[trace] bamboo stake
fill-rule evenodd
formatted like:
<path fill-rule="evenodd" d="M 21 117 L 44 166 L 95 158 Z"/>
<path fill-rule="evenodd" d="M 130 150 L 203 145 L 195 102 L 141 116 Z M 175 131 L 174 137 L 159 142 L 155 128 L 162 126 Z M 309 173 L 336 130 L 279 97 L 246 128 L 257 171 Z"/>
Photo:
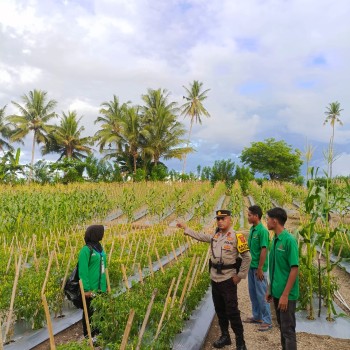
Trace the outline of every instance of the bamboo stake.
<path fill-rule="evenodd" d="M 189 285 L 187 289 L 187 293 L 186 294 L 191 291 L 192 286 L 197 273 L 198 268 L 199 264 L 199 258 L 198 256 L 197 261 L 194 268 L 191 279 Z"/>
<path fill-rule="evenodd" d="M 55 344 L 53 331 L 52 326 L 51 318 L 48 305 L 45 294 L 42 294 L 41 296 L 46 318 L 47 323 L 47 327 L 49 335 L 50 343 L 50 350 L 55 350 L 56 348 Z"/>
<path fill-rule="evenodd" d="M 174 258 L 177 262 L 178 260 L 175 248 L 173 242 L 171 244 L 174 257 Z"/>
<path fill-rule="evenodd" d="M 87 308 L 86 300 L 85 295 L 84 289 L 83 285 L 82 280 L 79 280 L 79 283 L 82 297 L 84 314 L 87 330 L 88 333 L 89 343 L 91 349 L 95 349 L 94 348 L 92 340 L 90 324 L 89 319 Z"/>
<path fill-rule="evenodd" d="M 170 296 L 174 285 L 175 283 L 176 278 L 174 277 L 172 280 L 171 284 L 166 297 L 165 302 L 164 308 L 162 313 L 160 321 L 158 325 L 158 326 L 154 340 L 155 340 L 158 338 L 161 328 L 163 322 L 168 306 L 170 300 Z"/>
<path fill-rule="evenodd" d="M 146 327 L 151 311 L 154 301 L 158 291 L 159 290 L 155 289 L 152 294 L 152 296 L 146 312 L 146 314 L 140 330 L 139 335 L 138 343 L 136 349 L 137 350 L 139 350 L 140 349 L 142 340 Z"/>
<path fill-rule="evenodd" d="M 157 248 L 155 248 L 155 252 L 157 257 L 158 263 L 162 273 L 164 274 L 164 269 L 161 263 L 159 255 Z"/>
<path fill-rule="evenodd" d="M 201 271 L 200 269 L 201 274 L 203 273 L 207 265 L 209 259 L 210 251 L 210 246 L 207 251 L 206 257 L 202 266 Z"/>
<path fill-rule="evenodd" d="M 111 291 L 110 280 L 109 275 L 108 268 L 105 268 L 106 279 L 107 285 L 107 292 L 110 293 Z"/>
<path fill-rule="evenodd" d="M 142 271 L 141 266 L 141 265 L 139 262 L 138 265 L 139 279 L 141 284 L 144 284 L 143 279 Z"/>
<path fill-rule="evenodd" d="M 69 271 L 70 267 L 71 257 L 72 259 L 72 253 L 69 257 L 68 263 L 66 268 L 64 277 L 62 282 L 61 289 L 62 294 L 64 290 L 64 286 L 65 286 Z"/>
<path fill-rule="evenodd" d="M 115 239 L 114 237 L 112 242 L 110 251 L 108 255 L 108 266 L 110 266 L 112 256 L 114 248 L 115 240 Z"/>
<path fill-rule="evenodd" d="M 154 277 L 153 266 L 152 260 L 149 254 L 148 256 L 149 266 L 149 270 L 152 278 Z"/>
<path fill-rule="evenodd" d="M 126 238 L 124 238 L 121 251 L 120 255 L 120 259 L 121 259 L 123 254 L 126 242 Z"/>
<path fill-rule="evenodd" d="M 131 289 L 130 288 L 128 281 L 127 275 L 126 274 L 126 270 L 124 264 L 121 265 L 121 266 L 123 277 L 124 282 L 126 286 L 127 290 Z"/>
<path fill-rule="evenodd" d="M 182 304 L 182 303 L 184 299 L 187 287 L 187 285 L 188 285 L 192 270 L 193 267 L 196 259 L 196 255 L 194 255 L 192 259 L 190 267 L 188 272 L 187 275 L 185 282 L 179 302 L 181 306 Z"/>
<path fill-rule="evenodd" d="M 126 348 L 127 343 L 131 329 L 133 320 L 134 319 L 135 311 L 134 309 L 131 309 L 129 315 L 128 319 L 124 332 L 121 345 L 120 348 L 120 350 L 125 350 Z"/>
<path fill-rule="evenodd" d="M 179 285 L 181 281 L 182 276 L 184 271 L 184 266 L 182 266 L 179 274 L 176 286 L 174 290 L 173 296 L 172 299 L 171 308 L 173 308 L 177 292 Z"/>
<path fill-rule="evenodd" d="M 42 296 L 45 292 L 46 286 L 48 280 L 51 267 L 54 253 L 54 251 L 52 251 L 50 255 L 48 266 L 46 272 L 45 280 L 44 281 L 41 292 Z"/>
<path fill-rule="evenodd" d="M 6 274 L 8 274 L 12 258 L 14 249 L 14 246 L 12 245 L 10 253 L 10 255 L 7 266 L 6 270 Z"/>
<path fill-rule="evenodd" d="M 54 255 L 57 268 L 60 270 L 60 265 L 58 260 L 57 251 L 56 253 L 56 248 L 54 247 L 53 251 Z"/>
<path fill-rule="evenodd" d="M 15 297 L 20 271 L 22 257 L 20 254 L 19 258 L 18 263 L 14 264 L 16 265 L 16 270 L 14 282 L 12 290 L 11 300 L 10 301 L 10 305 L 7 322 L 6 325 L 5 333 L 5 337 L 4 341 L 5 343 L 11 339 L 7 339 L 11 323 L 13 311 L 13 309 Z"/>
<path fill-rule="evenodd" d="M 141 237 L 140 237 L 137 243 L 137 244 L 133 260 L 132 271 L 134 270 L 136 261 L 137 254 L 139 249 L 139 245 L 140 243 Z"/>

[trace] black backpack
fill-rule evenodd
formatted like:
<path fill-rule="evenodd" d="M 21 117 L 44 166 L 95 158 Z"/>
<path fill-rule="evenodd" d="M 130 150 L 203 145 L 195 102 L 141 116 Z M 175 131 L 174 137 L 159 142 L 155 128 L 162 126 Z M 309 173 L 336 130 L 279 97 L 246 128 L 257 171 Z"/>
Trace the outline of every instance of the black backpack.
<path fill-rule="evenodd" d="M 73 270 L 67 280 L 64 289 L 64 293 L 68 300 L 70 300 L 76 308 L 81 309 L 83 309 L 83 304 L 82 297 L 80 289 L 79 280 L 79 275 L 78 262 L 76 266 Z M 89 264 L 90 264 L 91 254 L 92 256 L 93 249 L 89 244 L 88 246 L 90 250 Z"/>

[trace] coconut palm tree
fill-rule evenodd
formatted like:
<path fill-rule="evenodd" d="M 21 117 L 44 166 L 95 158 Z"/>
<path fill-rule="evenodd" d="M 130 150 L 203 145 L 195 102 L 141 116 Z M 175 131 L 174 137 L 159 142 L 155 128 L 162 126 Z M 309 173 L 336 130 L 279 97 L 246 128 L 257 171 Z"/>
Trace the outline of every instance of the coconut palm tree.
<path fill-rule="evenodd" d="M 52 127 L 51 132 L 46 143 L 42 148 L 42 154 L 44 155 L 50 153 L 60 153 L 59 161 L 63 158 L 82 160 L 82 158 L 86 158 L 86 154 L 91 154 L 92 152 L 93 138 L 91 137 L 82 137 L 82 132 L 86 129 L 82 126 L 79 126 L 82 116 L 78 120 L 76 111 L 68 111 L 68 115 L 63 112 L 59 126 Z"/>
<path fill-rule="evenodd" d="M 210 89 L 202 91 L 203 83 L 196 80 L 194 80 L 192 84 L 190 84 L 189 88 L 183 86 L 186 91 L 187 95 L 182 97 L 188 102 L 184 103 L 181 108 L 181 114 L 185 116 L 190 116 L 190 128 L 188 136 L 187 147 L 190 143 L 190 141 L 193 124 L 194 122 L 202 124 L 201 116 L 211 117 L 210 115 L 203 105 L 203 101 L 207 99 L 207 94 Z M 183 160 L 183 173 L 185 172 L 186 164 L 186 154 Z"/>
<path fill-rule="evenodd" d="M 340 108 L 340 104 L 337 100 L 336 102 L 329 103 L 329 106 L 326 107 L 326 113 L 325 111 L 326 118 L 323 125 L 327 124 L 329 122 L 332 128 L 332 134 L 330 140 L 328 153 L 327 158 L 328 158 L 329 174 L 330 178 L 332 178 L 332 167 L 334 160 L 334 142 L 335 128 L 335 124 L 338 123 L 342 126 L 343 124 L 340 118 L 340 113 L 344 110 Z"/>
<path fill-rule="evenodd" d="M 7 119 L 10 123 L 14 125 L 15 129 L 11 136 L 11 141 L 22 141 L 28 133 L 33 132 L 31 166 L 29 176 L 30 181 L 32 178 L 34 161 L 35 143 L 39 144 L 47 142 L 49 128 L 48 123 L 52 118 L 56 117 L 54 110 L 57 103 L 55 100 L 50 100 L 46 103 L 47 97 L 47 92 L 33 89 L 35 90 L 29 92 L 28 95 L 23 95 L 22 98 L 24 105 L 22 105 L 16 102 L 12 101 L 12 104 L 18 108 L 19 114 L 10 115 Z"/>
<path fill-rule="evenodd" d="M 115 156 L 115 151 L 121 151 L 121 144 L 122 122 L 130 102 L 120 104 L 119 100 L 117 96 L 113 95 L 113 100 L 108 102 L 102 102 L 100 112 L 101 115 L 96 119 L 95 123 L 103 123 L 100 127 L 101 129 L 96 132 L 94 137 L 98 142 L 100 152 L 107 153 L 106 158 L 110 158 Z M 111 148 L 114 143 L 115 149 Z"/>
<path fill-rule="evenodd" d="M 176 120 L 176 114 L 179 110 L 175 102 L 168 102 L 169 94 L 166 90 L 155 90 L 149 89 L 147 94 L 142 96 L 142 98 L 145 103 L 142 108 L 145 128 L 145 132 L 143 134 L 145 138 L 145 143 L 143 149 L 145 154 L 151 156 L 154 163 L 156 166 L 162 156 L 165 160 L 173 158 L 182 159 L 185 154 L 195 151 L 190 147 L 180 147 L 185 141 L 183 138 L 186 132 L 184 126 Z"/>
<path fill-rule="evenodd" d="M 13 147 L 6 141 L 9 140 L 11 134 L 11 130 L 9 126 L 8 125 L 4 123 L 5 119 L 5 112 L 6 106 L 2 107 L 4 108 L 0 108 L 0 137 L 1 135 L 0 142 L 0 150 L 5 154 L 4 148 L 6 148 L 11 151 L 13 150 Z"/>

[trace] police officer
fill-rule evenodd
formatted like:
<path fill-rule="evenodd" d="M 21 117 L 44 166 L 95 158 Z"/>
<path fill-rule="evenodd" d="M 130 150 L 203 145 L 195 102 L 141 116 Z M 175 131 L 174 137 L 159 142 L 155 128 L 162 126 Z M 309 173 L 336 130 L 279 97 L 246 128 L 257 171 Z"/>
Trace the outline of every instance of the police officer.
<path fill-rule="evenodd" d="M 230 323 L 236 339 L 236 350 L 247 350 L 244 339 L 244 331 L 238 307 L 237 285 L 242 278 L 246 278 L 249 269 L 251 258 L 247 242 L 243 234 L 235 232 L 232 227 L 231 211 L 227 210 L 216 210 L 217 230 L 213 236 L 203 233 L 194 232 L 183 223 L 177 223 L 177 227 L 184 229 L 184 233 L 192 237 L 197 240 L 210 243 L 211 247 L 210 252 L 210 273 L 212 289 L 212 294 L 215 310 L 218 317 L 221 334 L 220 338 L 213 343 L 214 348 L 221 348 L 226 345 L 230 345 L 231 341 L 228 329 Z"/>

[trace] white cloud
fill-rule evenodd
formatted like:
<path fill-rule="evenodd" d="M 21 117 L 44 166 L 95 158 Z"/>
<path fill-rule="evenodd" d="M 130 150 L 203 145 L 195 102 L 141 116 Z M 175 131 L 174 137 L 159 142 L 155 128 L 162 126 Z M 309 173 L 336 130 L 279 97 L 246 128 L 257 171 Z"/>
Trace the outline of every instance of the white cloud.
<path fill-rule="evenodd" d="M 350 143 L 348 83 L 350 54 L 348 17 L 350 6 L 348 0 L 338 0 L 336 6 L 327 0 L 294 1 L 254 0 L 235 2 L 230 0 L 214 1 L 200 0 L 182 1 L 172 0 L 156 3 L 149 0 L 49 1 L 0 1 L 0 82 L 3 88 L 0 97 L 0 106 L 19 99 L 22 95 L 35 88 L 48 91 L 48 97 L 58 100 L 57 112 L 75 109 L 82 119 L 87 132 L 94 132 L 97 126 L 93 125 L 101 102 L 111 100 L 114 93 L 123 102 L 129 100 L 141 104 L 141 96 L 150 88 L 167 88 L 178 102 L 182 104 L 183 86 L 196 79 L 203 82 L 205 88 L 210 88 L 206 106 L 211 115 L 209 119 L 204 117 L 202 126 L 194 125 L 192 142 L 198 145 L 198 151 L 193 158 L 197 163 L 188 162 L 188 167 L 196 167 L 199 161 L 206 165 L 219 154 L 215 149 L 238 153 L 251 142 L 265 137 L 282 135 L 287 141 L 308 138 L 310 143 L 327 144 L 331 133 L 329 126 L 323 126 L 325 107 L 331 102 L 338 100 L 344 110 L 342 117 L 345 126 L 336 128 L 336 145 L 342 152 Z"/>
<path fill-rule="evenodd" d="M 350 176 L 350 154 L 345 152 L 343 153 L 338 155 L 338 156 L 333 165 L 332 171 L 334 176 Z"/>

